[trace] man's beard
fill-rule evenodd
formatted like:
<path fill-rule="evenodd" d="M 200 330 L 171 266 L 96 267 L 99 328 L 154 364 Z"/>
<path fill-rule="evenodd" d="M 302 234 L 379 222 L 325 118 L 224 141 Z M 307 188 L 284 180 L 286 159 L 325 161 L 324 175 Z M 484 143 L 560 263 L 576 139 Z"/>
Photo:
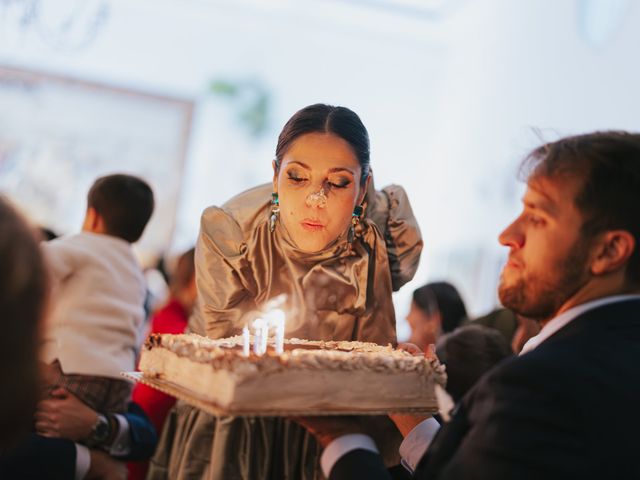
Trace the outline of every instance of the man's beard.
<path fill-rule="evenodd" d="M 586 282 L 585 273 L 589 251 L 587 242 L 581 238 L 571 250 L 567 258 L 556 266 L 550 265 L 548 270 L 549 274 L 544 278 L 538 275 L 531 275 L 526 278 L 519 278 L 515 284 L 506 286 L 502 277 L 498 291 L 500 300 L 503 306 L 523 316 L 540 321 L 547 320 L 555 316 L 564 303 L 576 293 Z"/>

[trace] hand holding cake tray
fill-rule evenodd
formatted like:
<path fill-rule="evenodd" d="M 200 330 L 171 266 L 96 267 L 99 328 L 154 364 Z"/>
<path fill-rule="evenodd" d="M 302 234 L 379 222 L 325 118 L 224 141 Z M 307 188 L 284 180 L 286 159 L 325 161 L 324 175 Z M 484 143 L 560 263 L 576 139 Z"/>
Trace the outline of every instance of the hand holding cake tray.
<path fill-rule="evenodd" d="M 140 373 L 128 376 L 168 393 L 217 415 L 278 416 L 301 415 L 380 414 L 399 412 L 422 414 L 437 412 L 435 384 L 444 385 L 446 374 L 437 360 L 413 355 L 405 351 L 370 343 L 347 341 L 315 341 L 295 339 L 284 339 L 277 326 L 275 336 L 268 340 L 268 329 L 256 324 L 252 336 L 247 329 L 239 336 L 216 340 L 192 334 L 178 335 L 153 335 L 146 341 L 140 362 Z"/>

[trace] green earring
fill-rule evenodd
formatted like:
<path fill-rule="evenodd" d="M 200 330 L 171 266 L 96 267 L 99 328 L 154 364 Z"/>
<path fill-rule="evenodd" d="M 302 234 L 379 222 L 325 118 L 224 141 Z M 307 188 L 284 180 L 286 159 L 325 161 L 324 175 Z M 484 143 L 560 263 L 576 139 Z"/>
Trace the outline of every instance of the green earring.
<path fill-rule="evenodd" d="M 271 206 L 272 204 L 271 211 L 270 222 L 269 224 L 270 232 L 274 232 L 279 216 L 280 211 L 279 206 L 279 200 L 277 192 L 273 192 L 272 195 Z"/>
<path fill-rule="evenodd" d="M 355 239 L 355 234 L 356 234 L 355 230 L 356 226 L 360 223 L 360 218 L 363 212 L 363 208 L 360 204 L 354 208 L 351 220 L 351 224 L 349 228 L 348 235 L 348 241 L 351 245 Z"/>

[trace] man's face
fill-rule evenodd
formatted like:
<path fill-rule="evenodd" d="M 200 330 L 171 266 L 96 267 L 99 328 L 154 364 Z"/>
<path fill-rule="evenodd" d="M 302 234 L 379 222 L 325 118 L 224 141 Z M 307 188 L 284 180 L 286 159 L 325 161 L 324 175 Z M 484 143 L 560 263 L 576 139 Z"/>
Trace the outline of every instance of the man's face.
<path fill-rule="evenodd" d="M 543 321 L 555 316 L 564 303 L 590 280 L 589 256 L 589 240 L 581 237 L 583 218 L 574 203 L 580 184 L 577 179 L 561 177 L 534 177 L 529 182 L 523 201 L 523 210 L 516 220 L 503 231 L 499 238 L 500 243 L 510 248 L 509 258 L 502 271 L 499 288 L 499 296 L 503 305 L 521 315 Z"/>

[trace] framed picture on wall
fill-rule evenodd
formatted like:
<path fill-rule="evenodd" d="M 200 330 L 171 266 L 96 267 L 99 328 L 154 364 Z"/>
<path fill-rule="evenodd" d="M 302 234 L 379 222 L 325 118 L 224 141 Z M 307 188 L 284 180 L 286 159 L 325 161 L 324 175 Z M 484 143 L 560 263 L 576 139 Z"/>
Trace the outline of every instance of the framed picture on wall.
<path fill-rule="evenodd" d="M 8 197 L 34 222 L 61 234 L 79 232 L 86 207 L 86 193 L 97 176 L 113 173 L 128 173 L 142 177 L 152 185 L 156 200 L 155 212 L 137 248 L 143 256 L 157 256 L 167 249 L 172 238 L 193 111 L 193 101 L 162 96 L 49 74 L 0 66 L 0 191 Z"/>

